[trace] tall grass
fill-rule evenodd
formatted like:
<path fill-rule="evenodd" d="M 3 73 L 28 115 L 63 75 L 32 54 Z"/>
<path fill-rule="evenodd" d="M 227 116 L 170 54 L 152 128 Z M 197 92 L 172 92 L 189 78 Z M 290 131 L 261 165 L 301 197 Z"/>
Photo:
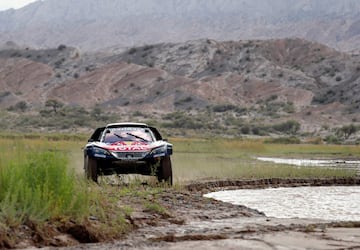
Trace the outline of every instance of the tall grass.
<path fill-rule="evenodd" d="M 81 218 L 88 215 L 89 211 L 89 196 L 85 182 L 77 177 L 73 169 L 68 168 L 69 161 L 66 153 L 57 151 L 36 150 L 27 144 L 20 142 L 7 143 L 0 154 L 0 223 L 10 226 L 18 225 L 29 220 L 38 222 L 47 220 L 52 218 L 67 217 Z"/>

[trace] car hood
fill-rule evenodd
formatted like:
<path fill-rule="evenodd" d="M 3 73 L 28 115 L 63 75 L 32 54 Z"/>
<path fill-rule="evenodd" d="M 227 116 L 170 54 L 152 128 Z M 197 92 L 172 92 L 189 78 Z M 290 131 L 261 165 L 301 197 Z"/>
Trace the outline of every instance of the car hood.
<path fill-rule="evenodd" d="M 94 142 L 93 145 L 110 151 L 117 152 L 125 152 L 140 151 L 144 152 L 149 151 L 155 148 L 162 146 L 166 144 L 167 143 L 163 141 L 149 142 L 128 141 L 124 141 L 126 142 L 119 142 L 115 144 L 109 144 L 98 142 Z"/>

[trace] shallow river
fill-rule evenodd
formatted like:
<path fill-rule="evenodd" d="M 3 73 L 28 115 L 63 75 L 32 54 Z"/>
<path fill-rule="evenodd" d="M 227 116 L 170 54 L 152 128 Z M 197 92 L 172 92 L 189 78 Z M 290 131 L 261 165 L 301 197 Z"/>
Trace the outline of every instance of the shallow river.
<path fill-rule="evenodd" d="M 239 205 L 243 205 L 264 212 L 268 217 L 285 218 L 312 218 L 336 221 L 360 221 L 360 186 L 330 186 L 328 187 L 307 187 L 285 188 L 251 189 L 245 189 L 226 191 L 215 192 L 207 194 L 204 196 Z"/>
<path fill-rule="evenodd" d="M 348 186 L 344 187 L 338 186 L 331 186 L 329 187 L 305 187 L 289 188 L 251 189 L 249 190 L 245 189 L 230 191 L 224 191 L 207 194 L 206 196 L 230 203 L 243 205 L 264 212 L 268 217 L 285 218 L 312 218 L 330 220 L 353 220 L 360 221 L 360 186 Z M 261 157 L 256 158 L 262 161 L 269 161 L 280 164 L 287 164 L 299 166 L 333 168 L 356 169 L 360 174 L 360 161 L 356 160 L 324 160 L 302 159 L 292 159 Z"/>

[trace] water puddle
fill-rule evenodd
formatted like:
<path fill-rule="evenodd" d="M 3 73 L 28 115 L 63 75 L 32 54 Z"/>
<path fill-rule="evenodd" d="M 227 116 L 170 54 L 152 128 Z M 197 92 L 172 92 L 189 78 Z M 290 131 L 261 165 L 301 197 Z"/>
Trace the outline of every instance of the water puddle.
<path fill-rule="evenodd" d="M 226 191 L 215 192 L 207 194 L 204 196 L 239 205 L 243 205 L 264 212 L 266 216 L 278 218 L 300 218 L 319 219 L 337 221 L 360 221 L 360 186 L 330 186 L 328 187 L 306 187 L 286 188 L 250 189 L 245 189 Z"/>
<path fill-rule="evenodd" d="M 267 161 L 272 162 L 278 164 L 286 164 L 298 166 L 315 167 L 339 168 L 348 169 L 354 169 L 360 172 L 360 161 L 358 160 L 352 160 L 334 159 L 330 159 L 326 160 L 322 159 L 319 160 L 315 159 L 293 159 L 285 158 L 265 157 L 258 157 L 255 159 L 262 161 Z"/>

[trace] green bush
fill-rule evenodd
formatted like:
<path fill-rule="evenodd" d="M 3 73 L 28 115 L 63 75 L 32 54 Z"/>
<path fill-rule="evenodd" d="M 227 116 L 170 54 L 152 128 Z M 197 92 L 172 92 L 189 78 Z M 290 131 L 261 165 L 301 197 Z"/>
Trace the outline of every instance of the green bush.
<path fill-rule="evenodd" d="M 89 196 L 86 186 L 78 180 L 73 172 L 68 169 L 68 160 L 65 154 L 58 152 L 29 152 L 22 162 L 16 159 L 5 165 L 0 163 L 0 224 L 11 226 L 18 225 L 27 221 L 45 221 L 52 218 L 70 217 L 79 218 L 83 218 L 89 214 Z M 25 152 L 15 152 L 20 155 Z"/>
<path fill-rule="evenodd" d="M 21 101 L 19 102 L 18 102 L 14 105 L 11 106 L 7 109 L 10 111 L 17 111 L 24 112 L 29 108 L 27 103 L 25 101 Z"/>
<path fill-rule="evenodd" d="M 285 122 L 273 125 L 272 127 L 275 131 L 284 133 L 289 134 L 294 134 L 299 131 L 300 127 L 300 123 L 296 121 L 292 120 L 290 120 Z"/>
<path fill-rule="evenodd" d="M 240 130 L 242 134 L 249 134 L 251 129 L 250 128 L 249 126 L 245 125 L 243 126 L 242 126 Z"/>
<path fill-rule="evenodd" d="M 263 142 L 265 143 L 272 144 L 300 144 L 301 142 L 299 138 L 295 137 L 281 137 L 277 138 L 273 138 L 267 139 Z"/>
<path fill-rule="evenodd" d="M 337 136 L 333 135 L 329 135 L 327 136 L 326 136 L 325 140 L 327 144 L 341 144 L 341 142 L 339 138 Z"/>
<path fill-rule="evenodd" d="M 348 139 L 352 134 L 356 133 L 359 129 L 358 127 L 353 124 L 349 124 L 351 125 L 345 125 L 340 128 L 339 127 L 336 131 L 336 134 L 340 137 L 344 137 L 344 139 Z"/>
<path fill-rule="evenodd" d="M 242 114 L 246 113 L 247 109 L 245 108 L 240 107 L 235 105 L 229 104 L 220 104 L 213 106 L 212 109 L 215 112 L 220 113 L 230 111 L 238 112 L 236 113 Z"/>

